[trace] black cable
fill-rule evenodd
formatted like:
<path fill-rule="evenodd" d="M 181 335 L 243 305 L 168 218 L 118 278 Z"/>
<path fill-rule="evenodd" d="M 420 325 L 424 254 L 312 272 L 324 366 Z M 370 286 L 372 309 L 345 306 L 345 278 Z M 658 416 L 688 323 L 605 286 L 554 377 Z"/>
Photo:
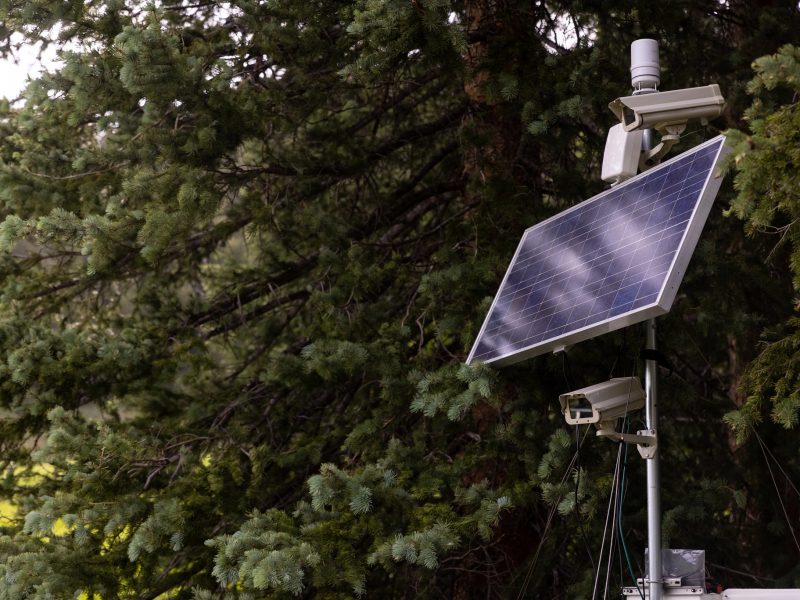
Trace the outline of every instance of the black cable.
<path fill-rule="evenodd" d="M 633 581 L 642 600 L 644 600 L 644 591 L 639 587 L 637 579 L 632 566 L 630 556 L 625 538 L 623 524 L 623 512 L 624 504 L 627 488 L 627 463 L 628 449 L 627 444 L 625 444 L 623 456 L 623 460 L 619 484 L 620 488 L 620 500 L 618 506 L 618 516 L 617 520 L 620 548 L 624 554 L 630 577 Z M 631 419 L 628 414 L 623 418 L 622 429 L 623 433 L 629 433 L 631 425 Z M 634 358 L 632 369 L 634 376 L 637 372 L 639 362 L 638 358 Z"/>
<path fill-rule="evenodd" d="M 623 461 L 620 480 L 620 500 L 618 506 L 618 515 L 617 520 L 620 546 L 624 553 L 630 576 L 632 579 L 642 600 L 644 600 L 644 593 L 639 587 L 637 579 L 633 570 L 627 545 L 624 535 L 623 524 L 623 508 L 626 491 L 627 449 L 627 445 L 625 445 L 623 456 Z M 630 425 L 630 418 L 624 417 L 623 432 L 628 433 Z"/>
<path fill-rule="evenodd" d="M 568 361 L 567 352 L 562 350 L 561 354 L 562 358 L 562 371 L 567 388 L 568 391 L 574 390 L 571 383 L 571 378 L 569 375 L 571 372 Z"/>
<path fill-rule="evenodd" d="M 587 554 L 591 563 L 593 572 L 597 570 L 593 557 L 590 544 L 581 517 L 579 496 L 580 474 L 581 470 L 580 459 L 580 450 L 581 448 L 579 432 L 580 427 L 577 424 L 575 428 L 576 438 L 576 465 L 575 494 L 575 513 L 577 521 L 577 525 L 586 549 Z M 592 427 L 590 425 L 586 427 Z"/>
<path fill-rule="evenodd" d="M 584 543 L 587 554 L 592 565 L 593 572 L 596 568 L 589 541 L 581 518 L 579 494 L 580 478 L 581 467 L 580 462 L 580 451 L 581 447 L 579 426 L 575 426 L 576 444 L 576 472 L 574 496 L 575 498 L 575 512 L 577 523 L 577 527 Z M 573 389 L 570 376 L 571 371 L 566 351 L 562 351 L 562 371 L 568 391 Z"/>
<path fill-rule="evenodd" d="M 614 378 L 614 370 L 623 357 L 624 352 L 627 347 L 627 329 L 622 329 L 622 341 L 617 347 L 617 351 L 615 359 L 613 363 L 609 372 L 609 379 Z"/>
<path fill-rule="evenodd" d="M 622 586 L 624 582 L 624 571 L 623 554 L 619 550 L 621 543 L 621 537 L 619 531 L 615 529 L 615 533 L 617 537 L 617 542 L 619 565 L 619 581 Z M 621 490 L 619 487 L 619 477 L 617 483 L 618 489 L 617 493 L 620 494 Z M 619 500 L 618 505 L 619 507 Z"/>
<path fill-rule="evenodd" d="M 658 350 L 646 348 L 641 350 L 640 354 L 640 358 L 646 361 L 649 360 L 655 361 L 659 366 L 668 370 L 667 378 L 671 376 L 675 370 L 667 355 Z"/>

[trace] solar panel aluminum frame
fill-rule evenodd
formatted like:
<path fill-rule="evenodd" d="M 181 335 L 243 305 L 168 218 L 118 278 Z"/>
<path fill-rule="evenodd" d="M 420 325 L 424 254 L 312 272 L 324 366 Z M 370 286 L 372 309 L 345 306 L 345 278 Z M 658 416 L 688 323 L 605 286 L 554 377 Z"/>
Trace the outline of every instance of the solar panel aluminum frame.
<path fill-rule="evenodd" d="M 718 136 L 587 200 L 597 200 L 615 190 L 628 186 L 681 159 L 690 152 L 696 152 L 715 143 L 720 145 L 691 216 L 657 298 L 652 304 L 607 319 L 506 354 L 482 362 L 496 366 L 505 366 L 549 352 L 558 352 L 580 342 L 665 314 L 669 312 L 722 182 L 722 174 L 718 172 L 719 163 L 730 151 L 724 142 L 724 136 Z M 503 289 L 523 247 L 527 232 L 578 209 L 588 201 L 584 201 L 527 229 L 522 237 L 468 357 L 465 363 L 471 363 Z"/>

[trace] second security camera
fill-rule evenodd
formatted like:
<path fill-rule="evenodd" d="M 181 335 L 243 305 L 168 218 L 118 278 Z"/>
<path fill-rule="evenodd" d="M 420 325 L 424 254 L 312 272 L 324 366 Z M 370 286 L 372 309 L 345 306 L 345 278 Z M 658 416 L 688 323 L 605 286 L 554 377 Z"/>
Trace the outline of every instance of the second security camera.
<path fill-rule="evenodd" d="M 641 409 L 644 405 L 645 394 L 637 377 L 620 377 L 558 396 L 567 423 L 572 425 L 589 424 L 594 424 L 599 428 L 603 424 L 613 421 L 633 410 Z"/>
<path fill-rule="evenodd" d="M 656 456 L 657 439 L 655 430 L 641 430 L 634 434 L 617 432 L 614 426 L 617 419 L 643 407 L 645 402 L 645 394 L 638 379 L 634 377 L 621 377 L 580 389 L 559 396 L 562 411 L 568 424 L 572 425 L 593 424 L 597 430 L 596 435 L 620 442 L 635 444 L 641 456 L 646 459 L 652 459 Z"/>
<path fill-rule="evenodd" d="M 720 115 L 725 105 L 725 101 L 717 84 L 670 91 L 641 94 L 617 98 L 608 105 L 627 132 L 642 129 L 653 128 L 660 131 L 672 126 L 684 126 L 689 119 L 711 119 Z"/>

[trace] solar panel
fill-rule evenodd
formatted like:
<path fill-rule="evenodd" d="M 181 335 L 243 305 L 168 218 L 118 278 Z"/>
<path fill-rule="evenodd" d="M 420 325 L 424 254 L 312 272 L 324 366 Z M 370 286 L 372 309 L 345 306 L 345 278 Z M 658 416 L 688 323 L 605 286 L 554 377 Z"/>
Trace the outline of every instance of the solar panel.
<path fill-rule="evenodd" d="M 506 365 L 567 346 L 667 312 L 670 308 L 721 183 L 715 169 L 724 150 L 724 138 L 719 136 L 526 230 L 522 238 L 467 360 Z"/>

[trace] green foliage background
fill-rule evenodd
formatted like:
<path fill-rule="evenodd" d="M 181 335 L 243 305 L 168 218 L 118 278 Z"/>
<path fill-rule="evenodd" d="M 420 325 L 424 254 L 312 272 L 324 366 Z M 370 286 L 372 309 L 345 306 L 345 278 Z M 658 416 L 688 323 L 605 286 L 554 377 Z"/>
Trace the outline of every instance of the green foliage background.
<path fill-rule="evenodd" d="M 523 229 L 603 189 L 598 176 L 611 99 L 628 92 L 628 44 L 647 34 L 660 40 L 665 89 L 719 82 L 729 103 L 723 118 L 688 131 L 682 150 L 727 129 L 734 147 L 728 177 L 670 315 L 660 319 L 660 344 L 675 369 L 661 384 L 664 543 L 707 550 L 710 574 L 717 581 L 742 587 L 800 586 L 798 417 L 800 256 L 797 94 L 800 90 L 800 14 L 796 2 L 531 2 L 472 0 L 153 2 L 31 0 L 0 2 L 0 47 L 7 57 L 21 42 L 57 43 L 62 64 L 29 84 L 21 99 L 0 105 L 0 460 L 0 495 L 17 510 L 0 525 L 0 599 L 137 598 L 589 598 L 617 446 L 587 437 L 575 462 L 576 432 L 567 430 L 556 407 L 557 394 L 608 376 L 640 373 L 641 330 L 635 327 L 580 344 L 566 356 L 545 356 L 499 371 L 462 364 Z M 638 574 L 645 537 L 643 464 L 629 459 L 623 530 Z M 610 585 L 631 584 L 620 558 L 615 556 Z"/>

